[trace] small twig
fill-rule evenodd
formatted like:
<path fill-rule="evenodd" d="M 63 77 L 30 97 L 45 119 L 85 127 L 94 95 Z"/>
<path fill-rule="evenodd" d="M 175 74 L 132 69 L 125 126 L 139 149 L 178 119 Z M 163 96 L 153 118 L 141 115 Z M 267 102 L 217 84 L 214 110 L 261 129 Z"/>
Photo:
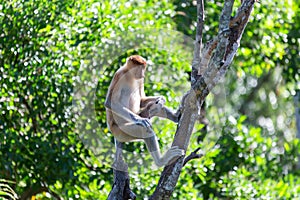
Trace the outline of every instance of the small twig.
<path fill-rule="evenodd" d="M 23 105 L 24 104 L 28 111 L 30 115 L 30 117 L 32 120 L 32 124 L 34 132 L 37 133 L 38 131 L 38 124 L 36 119 L 36 115 L 35 115 L 34 111 L 28 102 L 24 96 L 23 98 L 20 94 L 19 96 L 19 99 L 22 100 Z"/>
<path fill-rule="evenodd" d="M 205 19 L 204 12 L 204 1 L 202 0 L 197 0 L 197 17 L 196 36 L 196 40 L 194 46 L 194 56 L 192 64 L 192 71 L 191 78 L 192 84 L 194 83 L 197 78 L 198 71 L 200 71 L 200 65 L 202 44 L 203 31 L 204 23 L 204 17 Z"/>
<path fill-rule="evenodd" d="M 200 146 L 199 148 L 198 148 L 194 151 L 188 156 L 184 159 L 183 166 L 185 166 L 187 162 L 189 162 L 191 160 L 200 158 L 204 155 L 203 154 L 202 152 L 199 153 L 197 152 L 201 150 Z"/>

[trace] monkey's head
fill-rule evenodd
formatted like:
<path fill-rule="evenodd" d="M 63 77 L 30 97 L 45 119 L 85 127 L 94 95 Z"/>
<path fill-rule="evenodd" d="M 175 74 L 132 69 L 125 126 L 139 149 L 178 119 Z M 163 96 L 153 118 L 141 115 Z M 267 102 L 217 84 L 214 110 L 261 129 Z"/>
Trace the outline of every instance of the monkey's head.
<path fill-rule="evenodd" d="M 134 74 L 134 76 L 136 79 L 140 79 L 145 77 L 146 64 L 147 64 L 145 59 L 142 57 L 138 55 L 133 55 L 128 58 L 127 59 L 126 66 L 129 71 L 130 69 L 130 73 Z"/>

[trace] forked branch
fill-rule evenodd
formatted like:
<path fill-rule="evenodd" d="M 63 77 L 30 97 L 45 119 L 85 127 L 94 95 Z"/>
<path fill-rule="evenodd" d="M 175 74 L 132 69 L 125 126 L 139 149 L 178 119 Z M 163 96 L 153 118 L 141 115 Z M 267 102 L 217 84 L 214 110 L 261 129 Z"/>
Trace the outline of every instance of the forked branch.
<path fill-rule="evenodd" d="M 203 156 L 203 152 L 202 154 L 201 149 L 200 147 L 198 148 L 194 151 L 188 156 L 184 159 L 183 166 L 184 166 L 190 161 L 194 159 L 197 159 L 202 157 Z M 200 153 L 197 152 L 199 152 L 200 150 Z"/>
<path fill-rule="evenodd" d="M 192 86 L 190 91 L 189 91 L 182 107 L 181 118 L 178 125 L 174 139 L 173 145 L 183 148 L 186 152 L 195 122 L 197 119 L 199 109 L 197 109 L 194 105 L 201 106 L 209 92 L 219 81 L 222 76 L 224 76 L 236 53 L 239 46 L 241 37 L 247 24 L 255 2 L 255 0 L 244 0 L 235 17 L 233 18 L 234 22 L 230 23 L 233 4 L 233 0 L 226 0 L 224 6 L 220 19 L 219 31 L 218 35 L 214 37 L 214 41 L 204 49 L 202 56 L 205 60 L 202 59 L 203 66 L 207 66 L 204 73 L 199 75 L 192 72 Z M 197 152 L 193 155 L 192 155 L 185 160 L 181 157 L 169 165 L 165 167 L 163 171 L 155 191 L 150 199 L 160 200 L 165 199 L 170 199 L 179 177 L 183 166 L 190 158 L 197 157 Z M 194 49 L 193 70 L 197 69 L 201 69 L 199 57 L 198 57 L 200 50 Z M 198 11 L 197 19 L 201 18 Z M 202 24 L 198 21 L 197 27 Z M 198 5 L 203 2 L 198 0 Z M 195 45 L 196 48 L 200 47 Z M 197 68 L 197 63 L 199 64 Z"/>

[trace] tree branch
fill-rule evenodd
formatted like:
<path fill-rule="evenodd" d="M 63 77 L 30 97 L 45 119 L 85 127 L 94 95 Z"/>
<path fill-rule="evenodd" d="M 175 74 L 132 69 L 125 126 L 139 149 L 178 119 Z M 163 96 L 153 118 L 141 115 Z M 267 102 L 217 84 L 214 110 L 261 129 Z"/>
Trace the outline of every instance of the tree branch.
<path fill-rule="evenodd" d="M 213 52 L 217 46 L 218 42 L 218 38 L 217 37 L 212 40 L 206 43 L 205 47 L 204 48 L 203 52 L 201 56 L 200 69 L 199 67 L 198 75 L 200 75 L 204 74 L 204 73 L 208 67 L 209 62 L 211 58 Z"/>
<path fill-rule="evenodd" d="M 23 103 L 27 109 L 30 115 L 30 117 L 32 120 L 33 129 L 35 133 L 37 133 L 38 125 L 35 114 L 33 110 L 25 98 L 26 97 L 22 97 L 20 94 L 19 96 L 20 102 L 24 102 Z"/>
<path fill-rule="evenodd" d="M 224 7 L 223 7 L 219 22 L 219 29 L 217 38 L 218 40 L 218 44 L 217 44 L 215 52 L 211 59 L 209 63 L 210 69 L 207 69 L 205 74 L 206 82 L 210 83 L 214 83 L 209 87 L 210 91 L 214 86 L 218 80 L 215 79 L 217 75 L 220 70 L 220 66 L 222 66 L 225 61 L 224 62 L 224 57 L 227 49 L 226 48 L 229 42 L 228 43 L 229 31 L 230 33 L 229 24 L 230 20 L 233 6 L 234 0 L 225 0 Z"/>
<path fill-rule="evenodd" d="M 188 156 L 184 159 L 183 166 L 184 166 L 191 160 L 200 158 L 204 155 L 203 154 L 202 152 L 198 153 L 201 149 L 200 147 L 198 148 L 194 151 Z"/>
<path fill-rule="evenodd" d="M 194 55 L 192 63 L 191 84 L 192 82 L 192 84 L 196 81 L 199 70 L 200 72 L 201 67 L 200 63 L 201 58 L 202 40 L 203 31 L 204 21 L 205 16 L 204 15 L 204 4 L 203 0 L 197 0 L 197 19 L 196 36 L 196 40 L 194 46 Z"/>
<path fill-rule="evenodd" d="M 192 87 L 183 103 L 182 115 L 178 124 L 176 132 L 172 146 L 178 146 L 186 151 L 188 146 L 195 122 L 199 113 L 199 108 L 203 103 L 210 90 L 218 83 L 220 79 L 226 72 L 234 57 L 239 46 L 240 40 L 254 6 L 255 0 L 244 0 L 242 5 L 238 11 L 236 16 L 243 15 L 234 26 L 229 28 L 232 9 L 233 4 L 233 0 L 226 0 L 224 6 L 220 20 L 219 32 L 217 37 L 219 42 L 206 70 L 203 75 L 197 76 L 196 80 L 192 83 Z M 184 158 L 182 156 L 164 168 L 157 186 L 154 192 L 150 198 L 154 200 L 171 199 L 170 198 L 175 187 L 184 164 Z M 198 59 L 194 57 L 194 60 Z M 211 55 L 212 50 L 210 52 Z"/>

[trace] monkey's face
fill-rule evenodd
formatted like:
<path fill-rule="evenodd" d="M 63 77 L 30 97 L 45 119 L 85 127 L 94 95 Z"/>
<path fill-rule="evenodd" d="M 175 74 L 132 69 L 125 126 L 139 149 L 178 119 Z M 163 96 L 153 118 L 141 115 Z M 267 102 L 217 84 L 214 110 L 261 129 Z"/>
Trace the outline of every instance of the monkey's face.
<path fill-rule="evenodd" d="M 146 65 L 139 65 L 135 67 L 134 71 L 134 75 L 136 79 L 140 79 L 145 77 Z"/>
<path fill-rule="evenodd" d="M 146 64 L 146 60 L 142 57 L 137 55 L 134 55 L 127 58 L 126 66 L 127 70 L 128 68 L 130 72 L 132 77 L 136 79 L 141 79 L 145 77 Z"/>

